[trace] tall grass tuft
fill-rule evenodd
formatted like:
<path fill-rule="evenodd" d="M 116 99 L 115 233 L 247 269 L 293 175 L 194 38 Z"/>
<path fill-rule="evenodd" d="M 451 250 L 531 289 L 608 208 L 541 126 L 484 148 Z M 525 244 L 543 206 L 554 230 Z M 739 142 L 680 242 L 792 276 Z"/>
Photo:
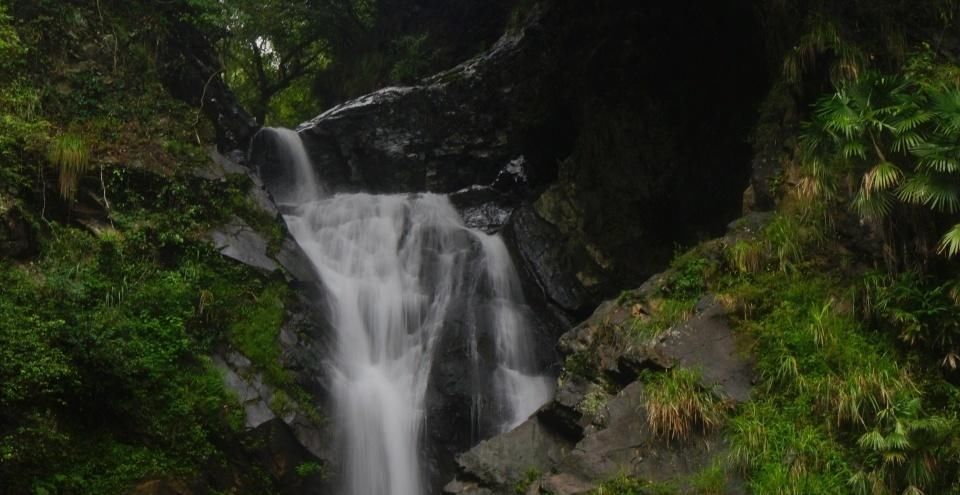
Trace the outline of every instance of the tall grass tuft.
<path fill-rule="evenodd" d="M 59 171 L 59 187 L 62 198 L 75 199 L 79 181 L 83 174 L 90 169 L 90 154 L 88 145 L 80 135 L 67 133 L 59 136 L 51 140 L 48 151 L 48 159 Z"/>
<path fill-rule="evenodd" d="M 645 385 L 645 409 L 648 424 L 655 437 L 670 440 L 686 441 L 696 430 L 706 433 L 719 427 L 724 421 L 729 405 L 712 391 L 704 389 L 700 384 L 700 373 L 693 370 L 675 367 L 672 371 L 652 374 Z"/>

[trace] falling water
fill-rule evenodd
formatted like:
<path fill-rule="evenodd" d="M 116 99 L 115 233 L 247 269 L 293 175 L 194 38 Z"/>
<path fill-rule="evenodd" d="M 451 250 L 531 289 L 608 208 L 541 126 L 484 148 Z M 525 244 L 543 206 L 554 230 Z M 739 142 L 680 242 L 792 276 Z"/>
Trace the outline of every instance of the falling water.
<path fill-rule="evenodd" d="M 490 390 L 476 390 L 473 404 L 480 414 L 495 414 L 502 431 L 516 426 L 550 398 L 552 380 L 536 372 L 530 321 L 515 268 L 501 237 L 466 228 L 445 195 L 430 194 L 390 195 L 352 194 L 323 195 L 313 178 L 314 172 L 296 132 L 277 129 L 276 134 L 296 178 L 295 186 L 274 193 L 278 200 L 288 204 L 286 221 L 293 235 L 312 261 L 325 287 L 327 311 L 336 333 L 336 348 L 330 364 L 333 399 L 343 440 L 344 493 L 351 495 L 423 495 L 427 490 L 420 464 L 427 386 L 438 342 L 452 319 L 475 321 L 470 333 L 471 360 L 479 363 L 477 340 L 487 331 L 495 343 Z"/>
<path fill-rule="evenodd" d="M 297 132 L 284 128 L 271 128 L 267 127 L 260 131 L 271 135 L 276 144 L 277 160 L 290 166 L 280 191 L 273 191 L 284 196 L 276 198 L 281 202 L 296 205 L 307 203 L 317 200 L 325 193 L 319 183 L 304 145 Z"/>

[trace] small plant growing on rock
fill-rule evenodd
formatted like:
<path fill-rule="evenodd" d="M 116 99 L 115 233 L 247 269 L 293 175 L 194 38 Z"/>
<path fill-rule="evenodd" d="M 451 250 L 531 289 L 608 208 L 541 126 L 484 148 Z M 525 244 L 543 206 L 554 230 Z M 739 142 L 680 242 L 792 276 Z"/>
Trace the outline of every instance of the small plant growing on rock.
<path fill-rule="evenodd" d="M 48 152 L 48 160 L 59 169 L 59 188 L 62 197 L 74 200 L 80 177 L 89 169 L 90 159 L 88 146 L 81 136 L 74 134 L 64 134 L 53 139 L 50 144 Z"/>
<path fill-rule="evenodd" d="M 542 474 L 537 468 L 529 468 L 524 474 L 522 479 L 517 482 L 514 488 L 514 492 L 518 495 L 523 495 L 527 493 L 531 486 L 541 478 Z"/>
<path fill-rule="evenodd" d="M 590 390 L 584 397 L 577 406 L 580 412 L 586 415 L 595 416 L 606 406 L 609 396 L 601 389 L 598 387 Z"/>
<path fill-rule="evenodd" d="M 739 240 L 729 248 L 728 253 L 730 264 L 734 267 L 737 272 L 747 274 L 760 272 L 763 266 L 763 248 L 760 243 L 743 240 Z"/>
<path fill-rule="evenodd" d="M 715 429 L 723 423 L 729 405 L 711 390 L 704 389 L 700 384 L 700 373 L 691 369 L 677 368 L 667 372 L 649 374 L 645 384 L 645 410 L 648 424 L 654 436 L 663 439 L 685 441 L 697 430 L 705 433 Z"/>

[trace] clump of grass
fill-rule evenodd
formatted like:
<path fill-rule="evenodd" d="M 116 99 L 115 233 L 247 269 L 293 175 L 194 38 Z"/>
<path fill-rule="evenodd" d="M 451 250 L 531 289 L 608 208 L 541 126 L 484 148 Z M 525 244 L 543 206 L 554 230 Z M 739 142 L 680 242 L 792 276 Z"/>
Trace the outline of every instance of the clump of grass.
<path fill-rule="evenodd" d="M 746 403 L 740 413 L 729 420 L 727 439 L 730 445 L 729 458 L 731 466 L 739 469 L 745 474 L 752 493 L 779 493 L 800 495 L 810 493 L 844 493 L 848 491 L 846 484 L 851 472 L 843 456 L 842 448 L 830 437 L 821 423 L 809 424 L 799 409 L 803 409 L 802 404 L 785 410 L 784 405 L 768 399 Z"/>
<path fill-rule="evenodd" d="M 764 231 L 765 240 L 781 271 L 786 271 L 793 268 L 804 256 L 804 236 L 803 227 L 797 217 L 791 215 L 777 214 Z"/>
<path fill-rule="evenodd" d="M 737 272 L 749 274 L 761 272 L 763 264 L 763 245 L 757 242 L 745 240 L 739 240 L 730 247 L 727 252 L 730 263 Z"/>
<path fill-rule="evenodd" d="M 665 482 L 654 482 L 637 478 L 625 474 L 621 474 L 604 482 L 596 489 L 589 494 L 594 495 L 675 495 L 680 493 L 679 489 L 676 483 L 671 481 Z"/>
<path fill-rule="evenodd" d="M 700 384 L 701 374 L 694 370 L 683 368 L 676 368 L 668 372 L 656 373 L 648 373 L 645 385 L 644 407 L 648 424 L 654 436 L 668 440 L 686 441 L 696 430 L 704 433 L 717 429 L 724 421 L 729 405 L 711 390 L 704 389 Z"/>
<path fill-rule="evenodd" d="M 726 473 L 722 465 L 718 463 L 714 463 L 694 475 L 690 479 L 690 483 L 698 495 L 723 495 L 727 493 L 727 480 Z"/>
<path fill-rule="evenodd" d="M 822 408 L 834 415 L 838 426 L 845 425 L 864 427 L 875 422 L 878 415 L 893 406 L 896 399 L 907 394 L 915 393 L 916 389 L 910 376 L 902 372 L 894 365 L 883 365 L 868 363 L 864 365 L 850 369 L 846 373 L 829 375 L 820 380 L 817 389 L 817 395 Z"/>
<path fill-rule="evenodd" d="M 89 148 L 82 136 L 75 134 L 63 134 L 51 140 L 48 151 L 48 160 L 59 169 L 59 187 L 62 198 L 75 199 L 79 180 L 83 174 L 90 169 L 90 155 Z"/>
<path fill-rule="evenodd" d="M 656 300 L 651 303 L 652 314 L 646 318 L 637 317 L 633 319 L 630 328 L 634 336 L 643 339 L 655 339 L 672 327 L 688 318 L 693 314 L 697 299 L 675 299 L 669 298 Z"/>

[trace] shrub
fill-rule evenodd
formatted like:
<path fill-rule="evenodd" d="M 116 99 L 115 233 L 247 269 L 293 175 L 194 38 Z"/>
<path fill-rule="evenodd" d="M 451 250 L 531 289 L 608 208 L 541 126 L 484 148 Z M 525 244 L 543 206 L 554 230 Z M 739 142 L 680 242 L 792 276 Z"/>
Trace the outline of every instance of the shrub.
<path fill-rule="evenodd" d="M 942 283 L 929 276 L 912 270 L 896 275 L 872 274 L 864 279 L 864 298 L 866 315 L 895 335 L 902 342 L 935 354 L 946 367 L 957 368 L 957 358 L 953 357 L 960 353 L 960 308 L 954 296 L 955 282 Z"/>
<path fill-rule="evenodd" d="M 953 85 L 933 85 L 917 74 L 889 75 L 870 72 L 854 80 L 840 83 L 834 93 L 819 100 L 801 141 L 802 159 L 809 171 L 828 171 L 814 174 L 821 178 L 826 175 L 852 173 L 860 184 L 852 203 L 856 211 L 865 219 L 879 220 L 891 216 L 898 204 L 918 206 L 954 217 L 960 210 L 960 147 L 955 138 L 960 129 L 960 87 Z M 942 235 L 939 251 L 950 256 L 960 251 L 960 223 Z"/>

